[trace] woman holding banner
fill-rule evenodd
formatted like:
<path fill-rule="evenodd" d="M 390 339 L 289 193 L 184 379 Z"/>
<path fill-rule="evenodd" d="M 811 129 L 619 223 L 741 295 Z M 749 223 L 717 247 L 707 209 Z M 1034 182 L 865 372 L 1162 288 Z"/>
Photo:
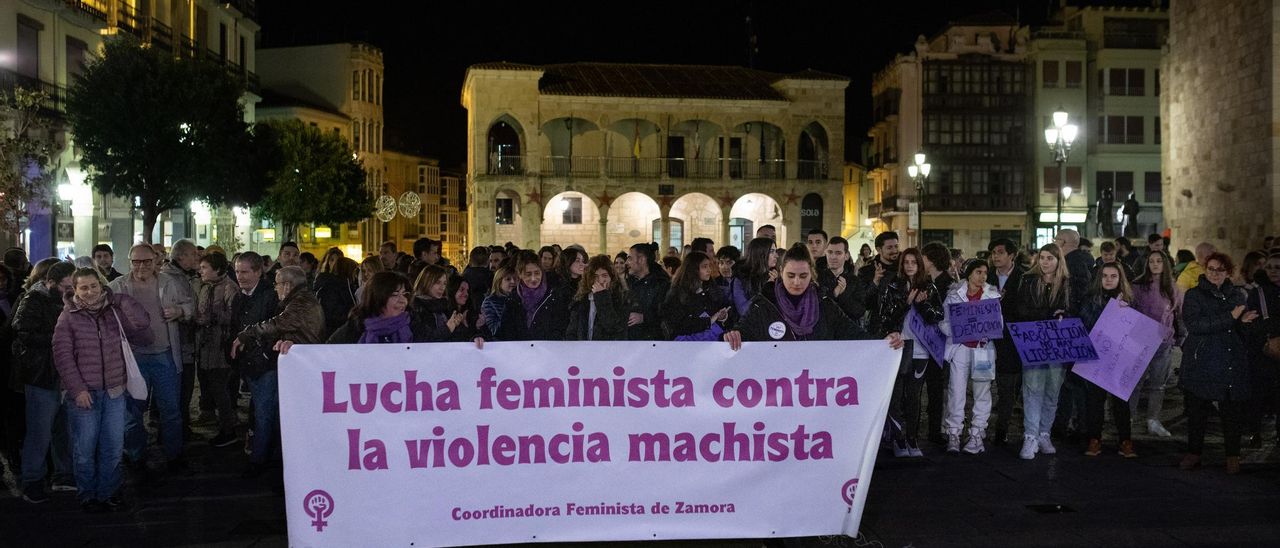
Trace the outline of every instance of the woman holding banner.
<path fill-rule="evenodd" d="M 1131 414 L 1136 414 L 1140 397 L 1144 392 L 1148 400 L 1146 426 L 1149 433 L 1162 437 L 1171 437 L 1170 433 L 1159 420 L 1163 407 L 1165 387 L 1171 378 L 1171 349 L 1175 341 L 1176 329 L 1182 309 L 1183 291 L 1175 283 L 1172 275 L 1173 265 L 1168 255 L 1162 252 L 1152 252 L 1145 259 L 1143 271 L 1132 284 L 1133 308 L 1161 324 L 1164 337 L 1129 401 Z"/>
<path fill-rule="evenodd" d="M 1085 456 L 1095 457 L 1101 454 L 1101 439 L 1107 403 L 1110 402 L 1119 442 L 1119 454 L 1126 458 L 1137 458 L 1131 437 L 1130 407 L 1127 403 L 1094 383 L 1082 380 L 1086 390 L 1085 427 L 1088 443 Z M 1122 306 L 1129 306 L 1133 300 L 1130 288 L 1120 263 L 1106 263 L 1101 266 L 1082 302 L 1079 314 L 1085 328 L 1092 331 L 1111 299 L 1118 299 Z"/>
<path fill-rule="evenodd" d="M 669 292 L 661 308 L 665 333 L 676 341 L 715 341 L 721 338 L 730 319 L 732 306 L 723 296 L 719 288 L 712 280 L 712 270 L 716 268 L 715 262 L 702 251 L 690 251 L 677 271 Z"/>
<path fill-rule="evenodd" d="M 1247 294 L 1228 279 L 1235 267 L 1229 256 L 1218 252 L 1208 255 L 1198 285 L 1187 291 L 1184 302 L 1184 316 L 1189 334 L 1185 342 L 1180 382 L 1185 394 L 1185 404 L 1188 417 L 1188 452 L 1179 465 L 1182 470 L 1190 470 L 1200 466 L 1206 426 L 1211 407 L 1216 401 L 1222 420 L 1227 474 L 1237 474 L 1240 469 L 1240 446 L 1244 403 L 1249 399 L 1251 387 L 1247 354 L 1241 335 L 1242 331 L 1258 317 L 1258 313 L 1246 309 Z"/>
<path fill-rule="evenodd" d="M 935 286 L 923 267 L 924 260 L 918 248 L 909 248 L 901 253 L 898 268 L 898 275 L 886 284 L 879 296 L 877 309 L 880 313 L 871 315 L 871 334 L 876 337 L 885 337 L 892 333 L 900 333 L 903 340 L 909 342 L 903 354 L 890 404 L 891 432 L 895 457 L 922 457 L 923 453 L 916 442 L 921 412 L 921 394 L 924 376 L 930 365 L 937 366 L 923 345 L 915 342 L 916 337 L 906 320 L 911 309 L 926 323 L 939 323 L 943 316 L 940 297 Z"/>
<path fill-rule="evenodd" d="M 411 294 L 410 283 L 402 274 L 392 271 L 381 271 L 373 274 L 363 288 L 359 302 L 352 311 L 349 320 L 328 339 L 328 344 L 365 344 L 429 342 L 431 332 L 424 323 L 413 317 L 409 310 Z"/>
<path fill-rule="evenodd" d="M 524 323 L 526 330 L 526 340 L 564 340 L 571 294 L 564 290 L 564 286 L 556 287 L 545 276 L 541 259 L 531 252 L 522 251 L 516 264 L 520 280 L 514 295 L 524 309 Z"/>
<path fill-rule="evenodd" d="M 944 422 L 947 438 L 947 453 L 958 453 L 960 449 L 960 436 L 963 426 L 967 390 L 971 387 L 973 394 L 973 404 L 970 419 L 969 436 L 963 448 L 964 452 L 977 455 L 985 450 L 983 439 L 992 407 L 991 384 L 995 377 L 995 346 L 985 340 L 981 341 L 958 343 L 948 342 L 946 346 L 946 359 L 950 365 Z M 985 262 L 977 259 L 970 259 L 963 264 L 960 273 L 964 282 L 955 286 L 946 296 L 944 311 L 945 315 L 940 325 L 941 330 L 950 340 L 953 336 L 951 305 L 976 302 L 984 300 L 999 300 L 1002 296 L 998 289 L 986 283 L 988 268 Z"/>
<path fill-rule="evenodd" d="M 580 276 L 574 300 L 570 307 L 568 325 L 564 340 L 605 341 L 626 340 L 629 301 L 621 278 L 616 276 L 610 258 L 605 255 L 599 255 L 589 260 Z M 576 248 L 567 248 L 561 258 L 577 252 Z"/>
<path fill-rule="evenodd" d="M 517 341 L 525 339 L 524 310 L 515 291 L 520 282 L 514 267 L 504 265 L 497 269 L 489 293 L 482 302 L 481 311 L 484 318 L 484 331 L 488 340 Z"/>
<path fill-rule="evenodd" d="M 1067 315 L 1070 292 L 1066 265 L 1060 248 L 1054 244 L 1047 244 L 1038 250 L 1032 270 L 1023 277 L 1017 300 L 1016 321 L 1022 322 L 1061 319 Z M 1059 394 L 1064 376 L 1064 363 L 1024 366 L 1023 376 L 1024 440 L 1019 456 L 1027 460 L 1033 459 L 1036 453 L 1053 454 L 1057 451 L 1050 439 L 1051 428 L 1056 416 Z"/>

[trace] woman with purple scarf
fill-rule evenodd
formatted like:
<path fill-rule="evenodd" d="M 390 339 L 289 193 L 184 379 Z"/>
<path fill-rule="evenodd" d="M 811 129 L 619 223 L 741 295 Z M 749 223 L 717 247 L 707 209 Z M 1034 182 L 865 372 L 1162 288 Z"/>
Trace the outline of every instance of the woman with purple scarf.
<path fill-rule="evenodd" d="M 786 251 L 778 280 L 767 283 L 754 298 L 735 330 L 725 333 L 723 337 L 736 351 L 743 341 L 776 341 L 855 340 L 871 338 L 865 330 L 846 316 L 836 303 L 818 288 L 815 265 L 805 244 L 797 243 Z M 903 344 L 899 333 L 895 332 L 884 338 L 893 349 L 901 348 Z"/>
<path fill-rule="evenodd" d="M 400 273 L 391 271 L 376 272 L 363 287 L 360 301 L 352 311 L 349 320 L 326 341 L 331 344 L 407 343 L 426 342 L 430 340 L 430 329 L 408 311 L 411 294 L 410 282 Z"/>
<path fill-rule="evenodd" d="M 518 257 L 516 271 L 519 278 L 515 293 L 519 304 L 524 312 L 525 324 L 525 340 L 563 340 L 568 319 L 568 313 L 573 294 L 567 291 L 567 286 L 553 287 L 547 278 L 539 256 L 529 251 L 522 251 Z"/>

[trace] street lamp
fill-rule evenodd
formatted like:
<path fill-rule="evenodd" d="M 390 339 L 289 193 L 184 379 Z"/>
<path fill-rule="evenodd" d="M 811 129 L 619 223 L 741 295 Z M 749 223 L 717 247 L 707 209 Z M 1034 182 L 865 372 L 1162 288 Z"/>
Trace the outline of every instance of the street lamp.
<path fill-rule="evenodd" d="M 1058 180 L 1059 188 L 1057 206 L 1057 214 L 1055 220 L 1055 233 L 1061 230 L 1062 212 L 1064 199 L 1070 198 L 1071 188 L 1063 185 L 1064 176 L 1063 171 L 1063 165 L 1069 156 L 1071 148 L 1078 134 L 1078 126 L 1069 123 L 1069 114 L 1061 109 L 1053 113 L 1052 117 L 1053 127 L 1045 129 L 1044 133 L 1046 141 L 1054 155 L 1054 161 L 1058 164 L 1059 175 Z"/>
<path fill-rule="evenodd" d="M 928 177 L 931 170 L 931 166 L 927 161 L 926 155 L 921 152 L 914 153 L 914 164 L 908 166 L 907 170 L 909 177 L 913 180 L 916 191 L 917 225 L 916 229 L 920 231 L 922 240 L 923 226 L 923 200 L 924 184 Z"/>

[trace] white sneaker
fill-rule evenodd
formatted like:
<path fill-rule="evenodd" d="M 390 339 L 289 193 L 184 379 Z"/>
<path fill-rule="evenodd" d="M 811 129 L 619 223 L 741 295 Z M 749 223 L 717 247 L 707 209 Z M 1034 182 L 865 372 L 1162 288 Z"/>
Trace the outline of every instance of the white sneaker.
<path fill-rule="evenodd" d="M 1051 441 L 1049 433 L 1042 433 L 1039 435 L 1038 442 L 1039 452 L 1048 455 L 1056 454 L 1056 449 Z"/>
<path fill-rule="evenodd" d="M 971 454 L 978 454 L 984 452 L 985 448 L 983 442 L 984 431 L 980 429 L 971 429 L 966 443 L 963 448 L 963 452 Z"/>
<path fill-rule="evenodd" d="M 910 439 L 905 442 L 911 457 L 924 457 L 922 450 L 918 446 L 914 439 Z"/>
<path fill-rule="evenodd" d="M 1147 422 L 1147 428 L 1149 433 L 1162 437 L 1170 437 L 1171 433 L 1163 426 L 1159 420 L 1153 419 L 1149 419 Z"/>
<path fill-rule="evenodd" d="M 1021 459 L 1028 460 L 1034 459 L 1035 455 L 1038 450 L 1038 441 L 1036 437 L 1032 436 L 1024 436 L 1024 442 L 1020 451 L 1019 456 Z"/>
<path fill-rule="evenodd" d="M 907 457 L 911 456 L 911 453 L 904 440 L 894 440 L 892 443 L 894 456 L 898 458 Z"/>
<path fill-rule="evenodd" d="M 960 438 L 958 434 L 947 434 L 947 439 L 946 452 L 951 453 L 960 453 Z"/>

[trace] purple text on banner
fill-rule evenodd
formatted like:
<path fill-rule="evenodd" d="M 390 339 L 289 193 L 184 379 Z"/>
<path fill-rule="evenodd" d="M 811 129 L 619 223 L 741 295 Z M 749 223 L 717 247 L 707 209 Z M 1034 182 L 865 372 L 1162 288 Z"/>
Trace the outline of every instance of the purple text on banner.
<path fill-rule="evenodd" d="M 1121 399 L 1127 401 L 1163 340 L 1161 325 L 1133 308 L 1121 305 L 1119 300 L 1111 299 L 1089 335 L 1099 355 L 1099 360 L 1077 362 L 1072 369 L 1075 373 Z"/>
<path fill-rule="evenodd" d="M 1060 320 L 1046 320 L 1027 322 L 1009 323 L 1009 333 L 1014 342 L 1024 367 L 1049 364 L 1056 364 L 1098 359 L 1098 355 L 1081 320 L 1077 318 L 1065 318 Z"/>
<path fill-rule="evenodd" d="M 997 298 L 972 302 L 958 303 L 952 303 L 948 305 L 948 316 L 951 334 L 951 342 L 955 344 L 1003 338 L 1003 321 L 1000 302 Z"/>
<path fill-rule="evenodd" d="M 906 320 L 917 344 L 923 345 L 929 354 L 940 367 L 945 362 L 945 351 L 946 337 L 937 325 L 926 323 L 916 312 L 913 307 L 909 312 Z"/>

